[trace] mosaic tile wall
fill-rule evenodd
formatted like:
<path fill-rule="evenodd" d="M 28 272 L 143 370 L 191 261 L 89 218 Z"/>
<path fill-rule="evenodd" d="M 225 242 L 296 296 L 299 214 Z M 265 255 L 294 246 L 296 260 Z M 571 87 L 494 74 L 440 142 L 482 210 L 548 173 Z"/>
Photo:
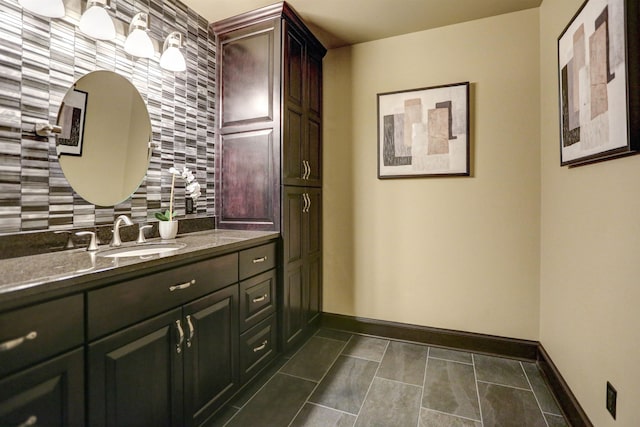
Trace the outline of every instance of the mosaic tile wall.
<path fill-rule="evenodd" d="M 185 165 L 194 171 L 202 189 L 195 217 L 214 216 L 214 173 L 215 49 L 214 37 L 209 35 L 206 20 L 180 2 L 173 0 L 111 0 L 111 9 L 118 35 L 115 41 L 95 41 L 83 35 L 77 28 L 84 0 L 65 0 L 67 15 L 61 19 L 42 18 L 23 10 L 16 0 L 1 0 L 0 5 L 0 161 L 0 234 L 5 234 L 39 230 L 52 230 L 110 224 L 118 214 L 129 214 L 135 222 L 153 221 L 154 212 L 168 207 L 170 183 L 169 167 Z M 127 77 L 138 89 L 147 105 L 151 120 L 154 140 L 160 147 L 153 150 L 147 175 L 137 191 L 129 199 L 113 207 L 96 207 L 75 193 L 65 178 L 57 160 L 54 138 L 37 137 L 33 131 L 35 120 L 42 119 L 55 123 L 59 106 L 67 90 L 77 79 L 94 70 L 110 70 Z M 125 31 L 134 13 L 150 12 L 151 24 L 149 34 L 157 48 L 153 59 L 133 59 L 124 52 Z M 165 36 L 176 29 L 184 34 L 187 72 L 175 73 L 162 70 L 159 65 L 160 52 Z M 176 214 L 184 214 L 184 185 L 180 180 L 176 182 Z"/>

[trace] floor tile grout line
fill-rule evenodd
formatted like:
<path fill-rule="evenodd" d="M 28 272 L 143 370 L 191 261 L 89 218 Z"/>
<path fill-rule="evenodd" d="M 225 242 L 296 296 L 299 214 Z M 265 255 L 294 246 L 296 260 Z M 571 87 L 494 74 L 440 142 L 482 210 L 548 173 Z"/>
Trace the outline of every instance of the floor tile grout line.
<path fill-rule="evenodd" d="M 356 414 L 354 414 L 350 412 L 334 408 L 324 405 L 314 402 L 312 402 L 308 401 L 304 403 L 306 404 L 307 402 L 310 406 L 311 405 L 323 408 L 328 409 L 332 411 L 339 412 L 344 414 L 349 415 L 356 417 Z"/>
<path fill-rule="evenodd" d="M 365 395 L 363 399 L 357 414 L 356 416 L 356 420 L 354 424 L 354 426 L 357 424 L 360 414 L 372 387 L 373 383 L 375 380 L 377 376 L 377 374 L 388 349 L 391 341 L 387 341 L 384 352 L 383 351 L 382 357 L 380 362 L 378 362 L 378 365 Z"/>
<path fill-rule="evenodd" d="M 429 359 L 430 358 L 429 356 L 431 351 L 431 347 L 427 345 L 427 356 L 425 361 L 424 372 L 423 377 L 422 390 L 420 398 L 420 405 L 418 413 L 417 426 L 415 427 L 420 427 L 422 409 L 426 382 L 427 371 Z"/>
<path fill-rule="evenodd" d="M 317 383 L 319 381 L 317 380 L 308 378 L 293 374 L 286 372 L 278 371 L 277 373 L 291 377 L 311 382 Z"/>
<path fill-rule="evenodd" d="M 412 387 L 416 387 L 419 388 L 422 386 L 418 385 L 409 383 L 402 381 L 392 379 L 379 376 L 376 375 L 374 378 L 377 378 L 383 380 L 400 384 Z"/>
<path fill-rule="evenodd" d="M 505 384 L 499 383 L 483 380 L 477 380 L 477 382 L 482 383 L 493 385 L 510 388 L 523 391 L 534 392 L 530 389 L 526 389 L 528 388 L 514 386 Z"/>
<path fill-rule="evenodd" d="M 381 363 L 382 361 L 382 359 L 378 361 L 378 360 L 371 359 L 360 356 L 349 354 L 341 353 L 341 355 L 349 357 L 357 358 L 358 359 L 368 361 L 377 363 Z"/>
<path fill-rule="evenodd" d="M 282 368 L 288 364 L 291 359 L 307 345 L 311 338 L 311 337 L 290 357 L 276 372 L 274 372 L 271 376 L 256 392 L 251 395 L 243 405 L 239 407 L 234 407 L 239 410 L 225 422 L 222 427 L 226 426 L 239 414 L 258 393 L 280 372 Z M 276 364 L 276 360 L 272 363 Z"/>
<path fill-rule="evenodd" d="M 465 420 L 471 421 L 475 423 L 482 423 L 482 421 L 480 420 L 475 419 L 455 414 L 448 413 L 446 412 L 424 407 L 421 408 L 424 409 L 428 411 L 434 412 L 452 417 L 459 418 Z"/>
<path fill-rule="evenodd" d="M 344 343 L 349 341 L 348 339 L 347 341 L 335 338 L 333 338 L 322 336 L 319 335 L 320 331 L 319 329 L 313 336 L 313 337 L 322 338 L 334 341 L 336 341 Z"/>
<path fill-rule="evenodd" d="M 543 414 L 549 415 L 557 417 L 566 418 L 562 415 L 553 413 L 547 411 L 543 411 Z"/>
<path fill-rule="evenodd" d="M 472 352 L 472 365 L 473 369 L 476 388 L 477 401 L 480 415 L 480 420 L 481 426 L 485 427 L 484 426 L 484 419 L 483 415 L 481 402 L 479 392 L 479 383 L 477 375 L 475 359 L 475 356 Z"/>
<path fill-rule="evenodd" d="M 537 396 L 532 386 L 530 379 L 529 379 L 525 369 L 521 362 L 520 361 L 520 366 L 523 371 L 533 395 L 537 405 L 541 413 L 543 419 L 546 426 L 549 427 L 549 424 L 545 416 Z"/>
<path fill-rule="evenodd" d="M 310 402 L 309 399 L 314 393 L 324 379 L 330 371 L 342 354 L 342 353 L 350 341 L 352 337 L 350 337 L 348 341 L 344 342 L 342 347 L 336 356 L 333 361 L 328 367 L 324 374 L 316 384 L 307 397 L 296 413 L 292 418 L 288 426 L 289 427 L 291 426 L 299 414 L 307 403 L 313 404 L 313 402 Z"/>
<path fill-rule="evenodd" d="M 430 356 L 431 359 L 447 361 L 447 362 L 451 362 L 468 365 L 473 365 L 473 363 L 453 360 L 437 357 L 432 357 Z"/>

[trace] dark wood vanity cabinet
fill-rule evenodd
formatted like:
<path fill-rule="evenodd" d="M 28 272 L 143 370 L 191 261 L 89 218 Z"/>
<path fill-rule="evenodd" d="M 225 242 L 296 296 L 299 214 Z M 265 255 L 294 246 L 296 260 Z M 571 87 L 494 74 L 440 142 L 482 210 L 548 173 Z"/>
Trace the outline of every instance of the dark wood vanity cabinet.
<path fill-rule="evenodd" d="M 95 278 L 95 282 L 79 283 L 84 287 L 56 297 L 38 297 L 0 312 L 0 426 L 174 426 L 206 426 L 215 421 L 216 413 L 238 390 L 274 359 L 277 353 L 278 318 L 276 314 L 278 247 L 274 232 L 269 238 L 249 244 L 235 242 L 235 249 L 222 250 L 210 255 L 197 250 L 195 260 L 166 258 L 173 266 L 162 264 L 130 269 L 119 275 Z"/>
<path fill-rule="evenodd" d="M 217 38 L 218 68 L 218 140 L 221 152 L 218 162 L 218 227 L 223 228 L 276 230 L 282 233 L 281 257 L 282 261 L 282 276 L 279 288 L 280 339 L 284 350 L 292 349 L 310 332 L 321 310 L 322 241 L 321 237 L 322 133 L 322 61 L 326 50 L 287 3 L 283 2 L 211 24 L 211 29 Z"/>

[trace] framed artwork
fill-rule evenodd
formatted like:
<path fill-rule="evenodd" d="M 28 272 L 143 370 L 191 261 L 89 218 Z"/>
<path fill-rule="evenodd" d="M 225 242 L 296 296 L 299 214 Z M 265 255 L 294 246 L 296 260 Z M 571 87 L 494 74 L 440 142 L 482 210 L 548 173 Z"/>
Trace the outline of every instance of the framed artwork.
<path fill-rule="evenodd" d="M 377 94 L 378 111 L 378 179 L 442 176 L 470 176 L 469 124 L 469 82 L 453 84 Z"/>
<path fill-rule="evenodd" d="M 636 153 L 638 149 L 638 109 L 640 105 L 638 94 L 639 63 L 638 56 L 638 0 L 586 0 L 558 38 L 558 57 L 560 117 L 560 145 L 561 165 L 580 165 Z"/>
<path fill-rule="evenodd" d="M 88 93 L 77 89 L 74 89 L 66 94 L 58 114 L 57 124 L 61 127 L 61 133 L 57 135 L 56 142 L 56 148 L 58 156 L 65 155 L 82 156 L 82 152 L 84 132 L 85 116 L 87 103 Z"/>

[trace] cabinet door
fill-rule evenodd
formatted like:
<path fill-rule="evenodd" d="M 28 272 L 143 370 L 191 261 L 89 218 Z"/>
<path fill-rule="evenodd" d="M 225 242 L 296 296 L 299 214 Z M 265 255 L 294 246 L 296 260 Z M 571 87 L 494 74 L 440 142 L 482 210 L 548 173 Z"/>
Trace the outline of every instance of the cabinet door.
<path fill-rule="evenodd" d="M 321 189 L 308 187 L 284 187 L 284 207 L 283 228 L 284 252 L 282 310 L 282 320 L 283 342 L 285 349 L 291 348 L 305 336 L 305 331 L 314 325 L 321 310 L 322 258 L 322 194 Z"/>
<path fill-rule="evenodd" d="M 219 127 L 223 129 L 273 121 L 279 118 L 273 115 L 280 101 L 273 96 L 279 92 L 278 57 L 274 49 L 275 40 L 279 38 L 278 28 L 274 20 L 264 22 L 225 34 L 219 38 L 218 49 L 218 63 L 219 80 L 220 116 Z"/>
<path fill-rule="evenodd" d="M 194 302 L 184 307 L 183 312 L 186 333 L 184 378 L 185 382 L 185 421 L 188 426 L 199 426 L 237 390 L 239 382 L 238 353 L 238 285 L 233 285 Z"/>
<path fill-rule="evenodd" d="M 306 116 L 305 112 L 306 94 L 305 74 L 306 62 L 305 58 L 306 50 L 304 39 L 285 21 L 283 35 L 283 45 L 284 49 L 283 60 L 283 79 L 282 83 L 283 91 L 283 153 L 282 176 L 284 185 L 305 185 L 305 179 L 307 171 L 306 162 Z"/>
<path fill-rule="evenodd" d="M 121 427 L 132 426 L 182 426 L 183 380 L 183 344 L 184 338 L 180 332 L 185 330 L 181 317 L 181 309 L 176 309 L 109 336 L 89 345 L 89 425 Z"/>
<path fill-rule="evenodd" d="M 307 162 L 309 170 L 305 185 L 320 187 L 322 184 L 322 78 L 322 55 L 309 51 L 307 58 L 307 72 L 306 77 L 307 85 L 307 97 L 305 105 L 306 129 L 306 141 L 304 158 Z"/>
<path fill-rule="evenodd" d="M 83 349 L 78 349 L 25 370 L 0 381 L 0 426 L 29 426 L 33 425 L 53 427 L 58 426 L 84 426 L 84 378 Z"/>
<path fill-rule="evenodd" d="M 308 205 L 303 220 L 305 234 L 304 243 L 304 260 L 305 269 L 304 273 L 305 287 L 305 317 L 308 327 L 314 327 L 322 307 L 322 214 L 322 191 L 318 188 L 306 188 L 305 191 L 307 195 Z"/>
<path fill-rule="evenodd" d="M 284 349 L 292 347 L 301 334 L 304 327 L 304 278 L 305 224 L 304 218 L 306 205 L 304 187 L 283 187 L 283 218 L 282 233 L 284 254 L 283 261 L 283 289 L 280 294 L 282 311 L 281 312 L 282 338 Z"/>
<path fill-rule="evenodd" d="M 218 223 L 221 227 L 268 230 L 275 230 L 280 216 L 279 193 L 278 151 L 275 146 L 273 129 L 264 129 L 255 131 L 221 135 L 220 140 L 221 151 L 220 166 L 219 203 L 218 210 L 219 214 Z"/>

